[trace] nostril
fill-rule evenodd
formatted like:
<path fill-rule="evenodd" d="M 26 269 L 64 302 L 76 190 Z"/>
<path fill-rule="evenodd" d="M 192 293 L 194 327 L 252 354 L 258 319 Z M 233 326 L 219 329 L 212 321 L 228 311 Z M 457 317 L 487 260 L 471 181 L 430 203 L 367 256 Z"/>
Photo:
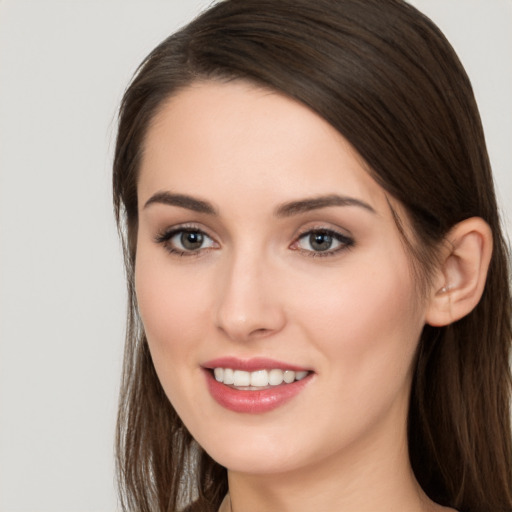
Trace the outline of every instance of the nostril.
<path fill-rule="evenodd" d="M 251 333 L 257 335 L 261 334 L 265 334 L 271 331 L 269 330 L 264 328 L 260 328 L 255 330 Z"/>

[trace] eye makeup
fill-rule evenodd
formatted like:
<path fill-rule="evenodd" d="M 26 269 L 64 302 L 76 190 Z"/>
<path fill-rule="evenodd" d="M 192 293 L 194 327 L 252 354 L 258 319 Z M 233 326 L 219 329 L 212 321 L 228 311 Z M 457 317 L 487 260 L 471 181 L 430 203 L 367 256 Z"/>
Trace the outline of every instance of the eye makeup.
<path fill-rule="evenodd" d="M 352 248 L 355 243 L 353 239 L 345 235 L 331 229 L 321 228 L 314 228 L 302 233 L 294 243 L 289 248 L 299 251 L 310 257 L 325 257 L 334 256 L 343 251 Z"/>
<path fill-rule="evenodd" d="M 162 244 L 166 251 L 173 255 L 184 257 L 198 256 L 209 250 L 218 248 L 220 246 L 212 238 L 196 225 L 180 225 L 165 230 L 156 235 L 154 241 L 158 244 Z"/>
<path fill-rule="evenodd" d="M 199 256 L 211 250 L 220 248 L 219 244 L 202 229 L 194 223 L 176 226 L 163 230 L 155 236 L 154 240 L 157 244 L 161 244 L 170 254 L 182 257 Z M 288 248 L 310 257 L 325 257 L 334 256 L 353 247 L 355 243 L 352 238 L 331 228 L 315 227 L 301 232 Z"/>

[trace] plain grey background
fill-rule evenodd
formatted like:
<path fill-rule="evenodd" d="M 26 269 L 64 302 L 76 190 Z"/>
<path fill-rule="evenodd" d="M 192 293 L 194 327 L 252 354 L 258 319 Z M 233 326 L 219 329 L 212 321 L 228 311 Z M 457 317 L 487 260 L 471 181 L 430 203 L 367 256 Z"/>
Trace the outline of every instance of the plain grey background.
<path fill-rule="evenodd" d="M 114 481 L 113 436 L 124 332 L 125 290 L 121 254 L 112 215 L 110 166 L 115 134 L 115 113 L 124 89 L 137 65 L 156 44 L 211 2 L 207 0 L 0 0 L 0 512 L 103 512 L 117 510 Z M 512 220 L 512 96 L 512 0 L 416 0 L 412 1 L 441 27 L 456 49 L 473 82 L 485 128 L 499 196 L 508 227 Z"/>

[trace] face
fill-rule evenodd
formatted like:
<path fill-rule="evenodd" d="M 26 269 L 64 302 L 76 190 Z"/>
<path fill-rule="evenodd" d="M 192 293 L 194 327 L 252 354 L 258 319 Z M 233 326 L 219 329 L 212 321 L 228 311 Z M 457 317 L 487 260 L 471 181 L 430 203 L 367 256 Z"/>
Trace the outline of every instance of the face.
<path fill-rule="evenodd" d="M 283 96 L 243 82 L 194 84 L 173 97 L 162 107 L 148 131 L 138 187 L 139 219 L 135 280 L 138 303 L 155 368 L 167 396 L 193 436 L 214 459 L 234 472 L 275 473 L 318 467 L 320 463 L 347 464 L 355 454 L 388 450 L 404 441 L 412 362 L 425 317 L 425 304 L 418 297 L 417 284 L 383 189 L 369 176 L 356 152 L 336 130 L 306 107 Z"/>

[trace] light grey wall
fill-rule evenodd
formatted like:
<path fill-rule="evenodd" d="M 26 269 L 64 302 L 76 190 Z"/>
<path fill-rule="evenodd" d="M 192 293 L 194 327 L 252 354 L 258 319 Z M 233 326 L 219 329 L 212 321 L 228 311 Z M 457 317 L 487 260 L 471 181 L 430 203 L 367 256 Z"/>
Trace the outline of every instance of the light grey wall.
<path fill-rule="evenodd" d="M 496 187 L 508 233 L 512 234 L 512 0 L 409 0 L 434 21 L 445 34 L 455 48 L 471 79 L 479 107 L 486 136 L 486 140 L 495 178 Z"/>
<path fill-rule="evenodd" d="M 111 212 L 110 170 L 116 107 L 133 70 L 150 49 L 209 2 L 205 0 L 66 0 L 0 0 L 0 511 L 5 512 L 104 512 L 116 510 L 112 455 L 113 433 L 123 340 L 125 297 L 121 256 Z M 511 144 L 512 140 L 512 1 L 506 0 L 417 0 L 413 1 L 444 29 L 459 53 L 473 82 L 481 109 L 500 197 L 509 223 L 512 216 Z"/>
<path fill-rule="evenodd" d="M 168 1 L 6 0 L 0 3 L 0 419 L 0 512 L 69 512 L 112 511 L 116 509 L 113 469 L 113 435 L 124 330 L 125 290 L 121 256 L 112 214 L 110 165 L 114 138 L 116 109 L 129 78 L 143 57 L 163 38 L 194 15 L 205 0 Z"/>

